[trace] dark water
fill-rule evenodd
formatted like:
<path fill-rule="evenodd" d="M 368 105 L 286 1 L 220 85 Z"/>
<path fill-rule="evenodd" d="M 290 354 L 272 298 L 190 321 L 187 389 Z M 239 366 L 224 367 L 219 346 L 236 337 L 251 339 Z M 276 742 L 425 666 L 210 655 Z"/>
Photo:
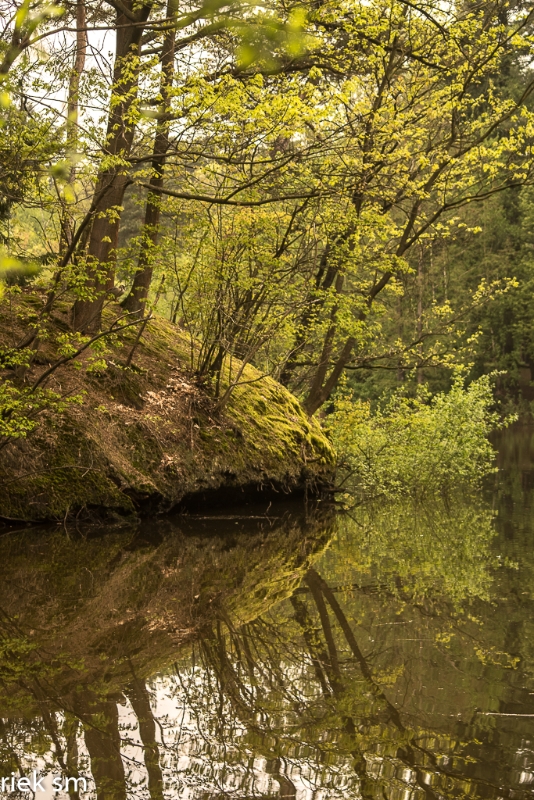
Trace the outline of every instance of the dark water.
<path fill-rule="evenodd" d="M 534 533 L 532 525 L 534 430 L 515 427 L 498 441 L 500 472 L 483 497 L 460 496 L 423 505 L 384 503 L 343 516 L 284 507 L 239 511 L 225 519 L 176 519 L 149 522 L 136 529 L 114 528 L 86 535 L 64 527 L 8 533 L 0 537 L 0 777 L 43 776 L 46 792 L 35 791 L 35 797 L 168 800 L 282 798 L 300 800 L 448 798 L 534 798 Z M 30 797 L 28 791 L 10 791 L 8 782 L 3 796 Z M 71 780 L 65 792 L 65 778 L 86 777 L 87 789 Z"/>

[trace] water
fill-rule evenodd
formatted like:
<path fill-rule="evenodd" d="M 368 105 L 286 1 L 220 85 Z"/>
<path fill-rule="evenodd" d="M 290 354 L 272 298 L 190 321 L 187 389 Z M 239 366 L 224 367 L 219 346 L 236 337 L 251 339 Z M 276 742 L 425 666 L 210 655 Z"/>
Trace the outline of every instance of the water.
<path fill-rule="evenodd" d="M 35 797 L 162 800 L 206 800 L 272 798 L 303 800 L 408 800 L 422 798 L 534 798 L 534 557 L 532 521 L 534 430 L 516 427 L 498 441 L 500 472 L 483 497 L 460 496 L 421 505 L 386 503 L 338 516 L 287 506 L 238 510 L 224 517 L 160 519 L 141 526 L 80 533 L 69 527 L 9 532 L 0 537 L 0 770 L 6 797 L 29 797 L 26 783 L 11 793 L 11 778 L 43 779 Z"/>

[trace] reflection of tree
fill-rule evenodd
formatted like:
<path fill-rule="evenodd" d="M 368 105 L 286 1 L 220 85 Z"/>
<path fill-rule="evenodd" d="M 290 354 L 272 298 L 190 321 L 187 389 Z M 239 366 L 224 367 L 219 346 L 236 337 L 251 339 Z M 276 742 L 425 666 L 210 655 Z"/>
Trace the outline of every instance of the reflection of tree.
<path fill-rule="evenodd" d="M 159 757 L 159 750 L 156 738 L 156 724 L 150 702 L 150 696 L 144 682 L 134 675 L 134 680 L 124 692 L 130 701 L 137 718 L 139 726 L 139 732 L 143 748 L 144 759 L 148 777 L 148 787 L 151 800 L 163 800 L 163 779 Z"/>
<path fill-rule="evenodd" d="M 14 726 L 12 722 L 10 726 L 4 720 L 0 719 L 0 752 L 1 756 L 0 763 L 0 777 L 7 777 L 12 773 L 22 776 L 24 772 L 20 757 L 14 744 L 17 738 L 13 730 Z M 26 735 L 29 734 L 25 731 Z"/>
<path fill-rule="evenodd" d="M 61 769 L 62 777 L 79 778 L 78 767 L 77 736 L 80 721 L 71 713 L 65 711 L 62 725 L 57 715 L 50 712 L 45 703 L 41 703 L 41 709 L 43 725 L 54 746 L 55 759 Z M 73 783 L 68 783 L 68 792 L 70 800 L 78 800 L 79 794 Z"/>
<path fill-rule="evenodd" d="M 308 569 L 302 585 L 289 600 L 293 615 L 277 612 L 277 626 L 266 617 L 237 628 L 221 620 L 202 640 L 200 650 L 207 681 L 219 698 L 218 709 L 203 708 L 203 725 L 210 728 L 210 713 L 216 715 L 220 742 L 235 723 L 229 722 L 232 715 L 244 726 L 240 747 L 253 749 L 274 765 L 285 759 L 290 771 L 276 778 L 282 795 L 290 791 L 283 780 L 293 780 L 291 763 L 296 771 L 304 765 L 323 765 L 319 786 L 327 789 L 334 785 L 334 775 L 343 761 L 352 766 L 356 782 L 344 788 L 344 797 L 362 796 L 368 800 L 392 800 L 401 794 L 415 798 L 494 797 L 503 796 L 497 773 L 490 771 L 481 750 L 487 739 L 471 705 L 471 722 L 461 724 L 452 713 L 449 721 L 411 703 L 403 709 L 412 678 L 424 683 L 425 659 L 442 658 L 468 683 L 476 677 L 484 653 L 494 653 L 498 663 L 498 648 L 483 639 L 486 633 L 461 608 L 461 590 L 472 604 L 472 594 L 487 592 L 488 582 L 482 571 L 493 534 L 484 510 L 459 508 L 441 520 L 434 509 L 427 517 L 427 528 L 418 522 L 418 557 L 421 564 L 425 547 L 431 558 L 438 548 L 441 564 L 454 557 L 445 553 L 446 542 L 430 543 L 421 539 L 446 532 L 446 521 L 463 523 L 452 529 L 449 544 L 454 551 L 456 537 L 462 537 L 461 553 L 470 554 L 477 573 L 468 580 L 465 563 L 457 567 L 459 581 L 448 596 L 442 593 L 448 582 L 435 580 L 435 567 L 423 567 L 415 585 L 409 581 L 413 567 L 405 566 L 407 539 L 400 535 L 400 552 L 391 547 L 384 562 L 374 565 L 374 583 L 368 583 L 352 569 L 348 595 L 342 600 L 340 587 L 348 583 L 334 579 L 334 589 L 315 568 Z M 366 629 L 358 631 L 353 618 L 367 612 L 367 625 L 383 624 L 375 618 L 390 605 L 394 618 L 384 625 L 410 624 L 414 641 L 429 641 L 421 660 L 406 647 L 407 662 L 394 634 L 367 649 L 359 642 Z M 454 654 L 457 650 L 473 660 L 459 670 Z M 412 675 L 403 676 L 403 663 L 411 663 Z M 404 561 L 400 569 L 394 570 L 398 556 Z M 417 619 L 398 619 L 400 613 Z M 333 557 L 327 553 L 326 566 Z"/>
<path fill-rule="evenodd" d="M 324 635 L 330 654 L 331 662 L 337 665 L 339 661 L 338 655 L 325 601 L 330 605 L 345 639 L 374 699 L 386 712 L 386 721 L 392 724 L 401 736 L 399 738 L 402 743 L 396 752 L 396 756 L 413 774 L 415 785 L 429 798 L 437 798 L 436 794 L 425 782 L 425 777 L 416 762 L 414 754 L 414 742 L 403 724 L 398 710 L 390 701 L 373 677 L 372 672 L 357 642 L 353 631 L 334 593 L 323 578 L 312 567 L 307 574 L 305 580 L 309 587 L 320 617 Z M 362 780 L 362 793 L 364 797 L 375 797 L 373 786 L 367 774 L 365 758 L 360 750 L 355 757 L 356 769 Z M 347 731 L 353 735 L 357 731 L 353 719 L 349 717 L 346 723 Z M 339 688 L 341 682 L 341 675 L 337 666 L 336 682 Z"/>
<path fill-rule="evenodd" d="M 7 713 L 0 729 L 1 760 L 22 775 L 25 753 L 43 754 L 66 775 L 93 773 L 98 800 L 123 800 L 135 793 L 136 783 L 150 800 L 187 796 L 200 800 L 296 799 L 304 786 L 321 789 L 328 800 L 421 800 L 511 797 L 512 771 L 531 757 L 520 752 L 521 736 L 489 716 L 476 716 L 475 707 L 506 710 L 507 696 L 519 697 L 501 675 L 519 676 L 523 700 L 529 694 L 524 674 L 514 673 L 507 646 L 525 652 L 520 628 L 508 613 L 514 602 L 524 616 L 528 601 L 506 587 L 506 602 L 489 609 L 482 600 L 491 588 L 491 515 L 483 506 L 437 502 L 430 511 L 405 506 L 357 510 L 358 517 L 343 524 L 336 542 L 311 569 L 301 534 L 259 535 L 228 547 L 218 539 L 163 541 L 159 551 L 145 547 L 120 552 L 99 589 L 77 600 L 73 642 L 92 657 L 87 671 L 70 653 L 52 658 L 54 640 L 26 633 L 13 595 L 10 620 L 0 620 L 3 662 L 0 668 L 0 694 L 17 712 Z M 176 666 L 146 687 L 156 657 Z M 101 610 L 108 614 L 91 637 L 89 628 Z M 513 800 L 524 800 L 531 795 L 515 784 Z M 86 606 L 92 612 L 87 625 L 82 612 Z"/>
<path fill-rule="evenodd" d="M 398 710 L 390 703 L 379 686 L 374 680 L 370 668 L 359 647 L 351 627 L 334 593 L 316 571 L 312 567 L 306 575 L 305 580 L 309 587 L 320 617 L 324 635 L 330 652 L 332 663 L 338 664 L 338 657 L 335 643 L 325 603 L 325 598 L 332 609 L 354 658 L 355 658 L 372 694 L 387 711 L 387 720 L 392 722 L 399 731 L 405 732 Z M 340 680 L 339 667 L 335 667 Z"/>
<path fill-rule="evenodd" d="M 0 538 L 0 557 L 11 564 L 11 581 L 0 586 L 0 704 L 5 722 L 0 731 L 0 744 L 3 767 L 21 775 L 44 754 L 45 772 L 71 777 L 93 774 L 98 800 L 122 800 L 139 784 L 152 800 L 163 800 L 165 744 L 159 741 L 146 678 L 173 662 L 182 647 L 210 624 L 218 612 L 231 618 L 252 619 L 292 592 L 309 565 L 309 559 L 331 536 L 332 515 L 304 517 L 283 512 L 278 516 L 224 521 L 162 520 L 146 531 L 123 529 L 106 532 L 106 536 L 68 539 L 50 530 Z M 118 704 L 125 700 L 124 723 L 119 724 Z M 69 786 L 70 800 L 79 800 L 72 782 Z"/>
<path fill-rule="evenodd" d="M 340 521 L 337 547 L 331 549 L 323 565 L 326 574 L 335 576 L 336 585 L 347 585 L 356 579 L 365 580 L 393 589 L 401 587 L 414 601 L 432 597 L 460 604 L 473 598 L 487 598 L 492 583 L 491 568 L 495 561 L 491 548 L 495 535 L 493 510 L 478 498 L 468 496 L 435 497 L 423 504 L 409 498 L 385 504 L 371 503 L 356 509 Z"/>
<path fill-rule="evenodd" d="M 344 740 L 343 748 L 350 758 L 359 782 L 361 797 L 369 799 L 386 796 L 387 784 L 371 775 L 364 753 L 369 744 L 367 731 L 373 726 L 380 726 L 381 738 L 388 723 L 393 729 L 394 759 L 408 769 L 412 778 L 413 789 L 433 800 L 438 796 L 426 781 L 427 776 L 416 762 L 412 738 L 402 722 L 399 712 L 374 679 L 370 668 L 358 645 L 351 627 L 337 599 L 326 583 L 314 569 L 310 569 L 305 577 L 320 623 L 319 629 L 314 625 L 307 603 L 298 595 L 292 597 L 291 601 L 322 695 L 333 706 L 337 724 L 330 715 L 330 725 L 339 729 Z M 295 709 L 297 698 L 288 694 L 287 682 L 280 667 L 284 654 L 275 650 L 273 640 L 265 649 L 265 630 L 259 622 L 240 630 L 228 629 L 225 639 L 219 622 L 212 639 L 203 639 L 202 646 L 206 667 L 217 677 L 221 694 L 228 699 L 239 718 L 262 744 L 260 751 L 274 763 L 280 763 L 276 754 L 287 746 L 282 727 L 277 731 L 259 698 L 267 684 L 286 705 L 288 698 Z M 327 607 L 328 603 L 365 682 L 364 694 L 369 698 L 367 713 L 356 718 L 350 712 L 350 690 L 340 664 L 340 653 Z M 251 659 L 251 640 L 259 636 L 262 641 L 264 657 L 257 665 Z M 292 797 L 285 776 L 276 775 L 282 797 Z M 265 745 L 274 732 L 275 744 L 269 747 Z M 245 670 L 242 661 L 242 652 L 247 653 Z"/>
<path fill-rule="evenodd" d="M 78 712 L 85 721 L 84 739 L 90 756 L 91 769 L 97 790 L 97 800 L 126 800 L 126 778 L 120 750 L 121 740 L 116 699 L 99 697 L 90 692 L 86 692 L 79 700 Z"/>

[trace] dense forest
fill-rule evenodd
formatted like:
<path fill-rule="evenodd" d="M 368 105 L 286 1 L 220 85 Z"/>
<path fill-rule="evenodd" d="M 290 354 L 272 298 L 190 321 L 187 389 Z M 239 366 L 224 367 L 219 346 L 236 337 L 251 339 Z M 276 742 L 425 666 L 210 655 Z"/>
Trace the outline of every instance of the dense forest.
<path fill-rule="evenodd" d="M 373 409 L 391 397 L 417 398 L 415 411 L 460 381 L 487 381 L 470 399 L 490 407 L 488 374 L 504 409 L 529 413 L 534 350 L 531 310 L 534 208 L 533 11 L 528 4 L 496 0 L 484 3 L 389 0 L 289 3 L 153 0 L 82 0 L 53 4 L 6 1 L 2 3 L 0 190 L 2 340 L 0 397 L 2 449 L 27 436 L 42 419 L 60 416 L 86 401 L 87 383 L 110 370 L 123 375 L 147 368 L 139 354 L 158 321 L 167 320 L 182 344 L 181 366 L 191 383 L 209 398 L 212 418 L 222 414 L 239 386 L 273 378 L 297 397 L 308 417 L 340 419 L 350 407 Z M 61 380 L 67 366 L 78 372 L 76 385 Z M 163 346 L 155 360 L 171 359 Z"/>

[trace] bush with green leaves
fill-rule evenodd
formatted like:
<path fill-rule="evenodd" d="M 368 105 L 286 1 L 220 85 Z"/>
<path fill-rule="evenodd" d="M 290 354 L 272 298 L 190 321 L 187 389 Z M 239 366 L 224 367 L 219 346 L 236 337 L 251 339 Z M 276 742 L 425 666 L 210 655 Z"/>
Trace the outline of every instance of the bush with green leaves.
<path fill-rule="evenodd" d="M 9 442 L 15 439 L 25 438 L 39 425 L 39 418 L 42 413 L 48 411 L 56 415 L 64 413 L 71 404 L 82 404 L 84 398 L 81 394 L 64 397 L 52 390 L 26 387 L 20 388 L 8 381 L 0 382 L 0 449 Z"/>
<path fill-rule="evenodd" d="M 495 411 L 490 376 L 483 376 L 465 388 L 463 379 L 457 375 L 449 392 L 432 395 L 422 386 L 413 399 L 397 393 L 373 412 L 369 403 L 356 400 L 349 394 L 340 395 L 335 404 L 335 411 L 328 419 L 328 426 L 340 459 L 341 486 L 348 504 L 378 496 L 421 496 L 438 492 L 448 492 L 455 488 L 476 485 L 494 469 L 494 451 L 488 439 L 490 431 L 506 424 Z"/>

